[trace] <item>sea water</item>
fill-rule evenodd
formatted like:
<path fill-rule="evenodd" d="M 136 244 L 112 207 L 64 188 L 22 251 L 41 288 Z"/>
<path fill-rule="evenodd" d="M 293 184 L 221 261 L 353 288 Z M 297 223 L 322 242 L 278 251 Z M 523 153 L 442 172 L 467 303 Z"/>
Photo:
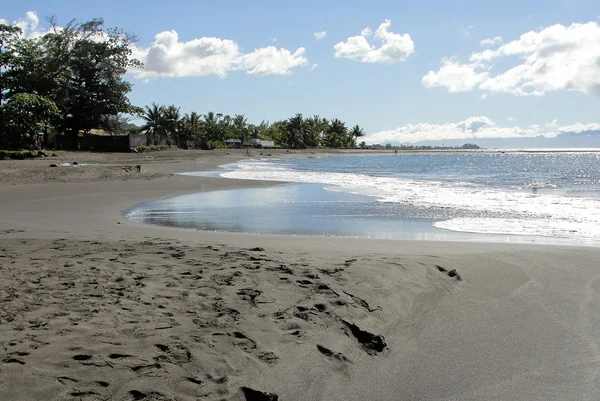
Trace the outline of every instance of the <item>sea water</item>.
<path fill-rule="evenodd" d="M 132 221 L 197 229 L 272 234 L 353 236 L 358 237 L 400 239 L 481 240 L 516 242 L 537 242 L 600 245 L 600 152 L 475 152 L 469 153 L 394 154 L 249 160 L 226 166 L 218 175 L 228 178 L 275 181 L 293 183 L 266 189 L 247 189 L 187 195 L 140 205 L 127 213 Z"/>

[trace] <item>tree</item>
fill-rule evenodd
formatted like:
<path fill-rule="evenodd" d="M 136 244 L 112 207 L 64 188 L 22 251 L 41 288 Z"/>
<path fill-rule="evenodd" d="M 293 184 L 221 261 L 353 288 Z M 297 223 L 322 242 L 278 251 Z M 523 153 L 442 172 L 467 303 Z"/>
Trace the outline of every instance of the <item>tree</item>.
<path fill-rule="evenodd" d="M 146 135 L 150 138 L 156 139 L 157 138 L 164 138 L 167 134 L 167 130 L 165 118 L 165 107 L 157 104 L 153 102 L 151 106 L 146 106 L 142 114 L 142 118 L 145 122 L 140 131 L 146 131 Z"/>
<path fill-rule="evenodd" d="M 303 141 L 307 126 L 302 114 L 298 113 L 294 116 L 287 120 L 283 134 L 283 143 L 286 147 L 291 148 L 304 148 L 305 146 Z"/>
<path fill-rule="evenodd" d="M 181 116 L 180 109 L 174 105 L 170 105 L 164 109 L 163 117 L 164 121 L 165 129 L 167 133 L 167 137 L 177 144 L 179 144 L 179 133 L 181 126 L 182 121 Z"/>
<path fill-rule="evenodd" d="M 3 102 L 4 92 L 8 90 L 6 79 L 3 73 L 6 69 L 14 68 L 14 62 L 16 58 L 15 50 L 15 45 L 22 31 L 19 27 L 0 24 L 0 106 Z"/>
<path fill-rule="evenodd" d="M 2 146 L 8 148 L 14 148 L 31 147 L 35 142 L 37 135 L 44 132 L 47 126 L 48 120 L 58 113 L 58 109 L 55 103 L 49 99 L 40 95 L 24 93 L 14 94 L 5 104 L 0 106 L 0 120 L 1 124 L 6 131 L 2 138 Z"/>
<path fill-rule="evenodd" d="M 223 114 L 210 111 L 204 115 L 204 134 L 206 137 L 207 144 L 209 148 L 213 146 L 213 142 L 219 142 L 223 140 L 224 129 L 223 122 Z"/>
<path fill-rule="evenodd" d="M 325 146 L 333 148 L 345 147 L 348 146 L 348 140 L 347 129 L 344 122 L 338 119 L 333 119 L 330 123 L 327 132 L 325 133 L 324 140 Z"/>
<path fill-rule="evenodd" d="M 235 135 L 237 139 L 241 140 L 243 145 L 249 138 L 250 134 L 247 119 L 243 114 L 236 114 L 232 120 L 233 130 Z"/>
<path fill-rule="evenodd" d="M 361 137 L 365 136 L 364 130 L 358 125 L 356 125 L 350 130 L 349 134 L 351 139 L 351 147 L 356 147 L 356 143 L 358 142 L 358 138 Z"/>
<path fill-rule="evenodd" d="M 86 37 L 86 28 L 73 27 L 62 30 L 48 38 L 50 49 L 60 63 L 66 52 L 61 48 L 62 42 L 69 41 L 69 34 L 74 32 L 74 40 L 71 39 L 72 50 L 68 52 L 69 56 L 63 73 L 64 79 L 60 80 L 59 92 L 63 96 L 57 97 L 60 109 L 64 110 L 60 123 L 65 128 L 70 128 L 75 135 L 80 129 L 85 131 L 98 126 L 103 116 L 132 112 L 133 107 L 126 95 L 133 89 L 130 83 L 122 79 L 128 68 L 139 65 L 137 61 L 130 59 L 131 52 L 130 45 L 134 42 L 133 38 L 117 29 L 104 30 L 92 37 Z M 98 20 L 91 23 L 92 31 L 101 30 L 102 20 Z"/>
<path fill-rule="evenodd" d="M 203 126 L 201 117 L 197 112 L 193 112 L 185 115 L 182 120 L 181 126 L 181 130 L 182 134 L 180 137 L 183 141 L 199 141 L 202 147 L 206 146 L 203 135 Z"/>
<path fill-rule="evenodd" d="M 103 116 L 100 126 L 103 130 L 109 133 L 118 135 L 123 134 L 138 134 L 141 128 L 131 123 L 133 117 L 129 115 L 121 114 L 117 115 L 109 115 Z"/>
<path fill-rule="evenodd" d="M 304 142 L 307 147 L 316 147 L 320 145 L 325 131 L 327 130 L 328 123 L 327 119 L 321 118 L 317 115 L 314 116 L 306 120 L 306 129 L 304 137 Z"/>
<path fill-rule="evenodd" d="M 283 146 L 283 141 L 286 123 L 286 121 L 277 121 L 270 125 L 268 125 L 262 133 L 263 138 L 267 140 L 272 140 L 275 144 L 279 146 Z"/>

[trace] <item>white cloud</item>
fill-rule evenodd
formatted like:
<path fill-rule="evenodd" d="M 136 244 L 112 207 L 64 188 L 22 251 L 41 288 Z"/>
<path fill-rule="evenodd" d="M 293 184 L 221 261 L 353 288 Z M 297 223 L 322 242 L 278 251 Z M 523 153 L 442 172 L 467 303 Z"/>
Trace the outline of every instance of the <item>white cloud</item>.
<path fill-rule="evenodd" d="M 216 75 L 223 77 L 231 71 L 238 70 L 244 70 L 253 75 L 265 75 L 274 74 L 285 75 L 290 73 L 292 68 L 306 64 L 308 60 L 303 57 L 304 48 L 299 48 L 293 53 L 286 49 L 270 46 L 257 49 L 252 52 L 244 54 L 238 45 L 233 40 L 210 37 L 204 37 L 184 42 L 179 41 L 178 33 L 174 30 L 162 32 L 156 35 L 154 41 L 146 48 L 132 47 L 133 56 L 144 63 L 144 68 L 130 71 L 136 78 L 143 79 L 159 77 L 178 77 Z"/>
<path fill-rule="evenodd" d="M 437 71 L 431 71 L 423 77 L 422 83 L 427 87 L 445 87 L 450 92 L 460 92 L 478 89 L 490 92 L 510 93 L 517 95 L 543 95 L 549 92 L 563 90 L 595 95 L 600 95 L 600 25 L 594 22 L 583 24 L 575 23 L 569 26 L 557 25 L 551 26 L 538 31 L 531 31 L 524 34 L 518 39 L 502 45 L 494 50 L 489 49 L 472 53 L 469 62 L 465 63 L 452 59 L 443 59 L 441 68 Z M 516 59 L 518 65 L 511 67 L 505 67 L 493 75 L 499 61 L 505 66 Z"/>
<path fill-rule="evenodd" d="M 36 12 L 32 11 L 27 11 L 24 18 L 10 22 L 10 26 L 11 25 L 19 27 L 22 31 L 22 36 L 26 38 L 34 39 L 43 36 L 51 30 L 47 29 L 44 29 L 38 25 L 40 21 Z M 2 24 L 9 25 L 9 22 L 5 19 L 0 18 L 0 23 Z"/>
<path fill-rule="evenodd" d="M 457 93 L 472 90 L 485 81 L 488 77 L 486 72 L 476 72 L 477 64 L 463 64 L 452 59 L 443 59 L 442 66 L 437 72 L 431 71 L 423 77 L 422 82 L 427 88 L 442 86 L 446 87 L 450 93 Z"/>
<path fill-rule="evenodd" d="M 512 117 L 508 117 L 508 121 L 514 121 L 514 118 Z"/>
<path fill-rule="evenodd" d="M 314 35 L 316 40 L 320 40 L 326 37 L 327 33 L 326 31 L 321 31 L 323 32 L 315 32 Z"/>
<path fill-rule="evenodd" d="M 375 43 L 371 43 L 366 39 L 373 33 L 370 28 L 363 29 L 360 36 L 349 37 L 345 42 L 339 42 L 334 46 L 336 58 L 345 58 L 359 61 L 367 63 L 390 63 L 404 61 L 414 52 L 414 43 L 409 34 L 399 34 L 388 31 L 391 25 L 391 20 L 385 20 L 375 32 L 373 42 L 380 42 L 379 48 Z"/>
<path fill-rule="evenodd" d="M 378 132 L 370 135 L 365 139 L 369 143 L 390 143 L 394 144 L 419 142 L 423 141 L 452 140 L 456 139 L 465 140 L 471 140 L 495 138 L 523 138 L 540 136 L 554 137 L 561 133 L 569 132 L 578 133 L 587 131 L 600 130 L 600 123 L 583 124 L 579 123 L 566 126 L 559 126 L 556 120 L 544 125 L 535 124 L 528 127 L 508 126 L 500 126 L 486 116 L 471 117 L 464 121 L 457 123 L 435 124 L 426 123 L 410 124 L 391 130 Z M 514 121 L 510 117 L 508 121 Z"/>
<path fill-rule="evenodd" d="M 316 64 L 314 64 L 311 66 L 310 71 L 314 71 L 318 66 L 318 64 L 314 63 Z"/>
<path fill-rule="evenodd" d="M 588 123 L 590 124 L 575 123 L 575 124 L 564 126 L 558 128 L 558 131 L 563 132 L 568 132 L 579 133 L 589 131 L 596 131 L 600 130 L 600 123 Z"/>
<path fill-rule="evenodd" d="M 494 46 L 499 44 L 503 42 L 503 38 L 501 36 L 497 36 L 493 38 L 488 38 L 480 41 L 480 45 L 483 46 Z"/>
<path fill-rule="evenodd" d="M 302 56 L 306 50 L 301 47 L 293 53 L 286 49 L 278 49 L 274 46 L 270 46 L 265 48 L 261 48 L 240 57 L 237 64 L 236 69 L 247 70 L 248 74 L 263 76 L 266 75 L 286 75 L 290 74 L 290 70 L 295 67 L 305 65 L 308 61 Z"/>

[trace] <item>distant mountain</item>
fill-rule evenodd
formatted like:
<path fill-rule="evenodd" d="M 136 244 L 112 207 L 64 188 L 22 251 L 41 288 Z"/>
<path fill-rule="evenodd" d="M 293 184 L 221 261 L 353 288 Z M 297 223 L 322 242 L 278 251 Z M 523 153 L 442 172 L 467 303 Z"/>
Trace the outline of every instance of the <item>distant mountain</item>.
<path fill-rule="evenodd" d="M 550 149 L 565 148 L 600 148 L 600 131 L 587 131 L 579 133 L 569 132 L 562 133 L 552 138 L 547 138 L 543 136 L 528 138 L 503 138 L 481 139 L 467 139 L 436 141 L 424 141 L 410 144 L 406 142 L 406 145 L 452 146 L 461 146 L 467 142 L 475 143 L 482 148 L 492 149 L 533 148 L 546 148 Z"/>

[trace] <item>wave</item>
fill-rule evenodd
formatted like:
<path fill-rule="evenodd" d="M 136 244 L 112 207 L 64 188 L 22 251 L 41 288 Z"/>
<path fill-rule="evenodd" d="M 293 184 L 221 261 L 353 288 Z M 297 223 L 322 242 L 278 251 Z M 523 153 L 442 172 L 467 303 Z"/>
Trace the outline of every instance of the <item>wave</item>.
<path fill-rule="evenodd" d="M 229 178 L 286 182 L 325 184 L 327 189 L 374 197 L 381 202 L 399 203 L 420 208 L 438 208 L 471 214 L 476 217 L 461 217 L 435 223 L 436 227 L 448 230 L 488 234 L 507 234 L 558 237 L 600 239 L 600 198 L 563 196 L 502 189 L 464 183 L 419 180 L 393 177 L 380 177 L 363 174 L 336 172 L 295 171 L 276 163 L 261 161 L 241 162 L 237 170 L 222 173 L 221 176 Z"/>

